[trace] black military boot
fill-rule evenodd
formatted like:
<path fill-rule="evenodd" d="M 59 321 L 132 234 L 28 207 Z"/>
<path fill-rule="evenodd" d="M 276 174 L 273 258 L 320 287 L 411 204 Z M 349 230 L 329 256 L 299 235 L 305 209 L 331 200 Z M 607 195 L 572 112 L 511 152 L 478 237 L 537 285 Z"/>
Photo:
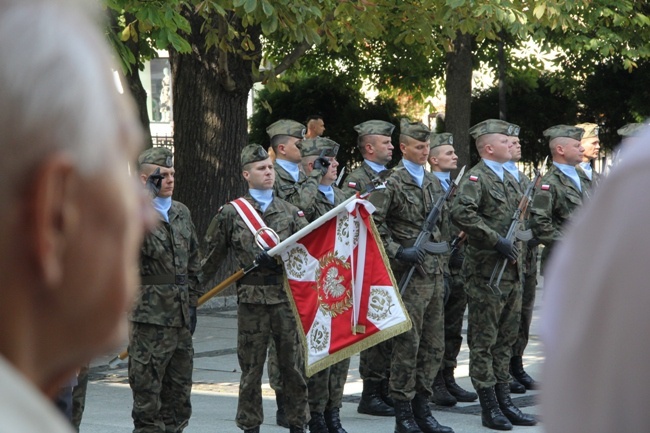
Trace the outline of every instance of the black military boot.
<path fill-rule="evenodd" d="M 329 433 L 348 433 L 343 427 L 341 423 L 340 416 L 339 408 L 333 408 L 329 410 L 325 410 L 324 415 L 325 422 L 327 426 Z"/>
<path fill-rule="evenodd" d="M 458 402 L 474 402 L 478 397 L 476 393 L 468 391 L 459 386 L 456 382 L 454 376 L 454 367 L 449 367 L 442 370 L 442 375 L 445 382 L 446 387 L 450 394 L 455 397 Z"/>
<path fill-rule="evenodd" d="M 491 429 L 500 430 L 512 430 L 513 426 L 511 423 L 501 410 L 497 401 L 494 387 L 485 388 L 477 389 L 478 396 L 482 410 L 481 416 L 482 420 L 482 425 Z"/>
<path fill-rule="evenodd" d="M 495 387 L 496 397 L 500 408 L 503 413 L 513 425 L 524 426 L 533 426 L 537 424 L 537 421 L 535 417 L 531 415 L 522 413 L 520 409 L 514 405 L 510 396 L 508 383 L 498 383 Z"/>
<path fill-rule="evenodd" d="M 363 384 L 363 389 L 360 401 L 356 412 L 376 416 L 394 416 L 395 412 L 393 408 L 386 403 L 381 397 L 380 389 L 382 381 L 378 380 L 364 379 Z"/>
<path fill-rule="evenodd" d="M 276 391 L 276 402 L 277 406 L 276 417 L 276 424 L 285 428 L 289 428 L 289 425 L 284 408 L 284 397 L 282 393 Z"/>
<path fill-rule="evenodd" d="M 439 370 L 434 379 L 432 386 L 433 394 L 430 400 L 437 405 L 450 407 L 456 405 L 457 400 L 449 391 L 446 386 L 445 380 L 442 375 L 442 371 Z"/>
<path fill-rule="evenodd" d="M 509 385 L 510 392 L 514 394 L 524 394 L 526 393 L 526 389 L 524 385 L 523 385 L 519 382 L 513 376 L 512 379 Z"/>
<path fill-rule="evenodd" d="M 324 414 L 320 412 L 310 412 L 311 419 L 308 424 L 310 433 L 328 433 L 328 428 L 325 421 Z"/>
<path fill-rule="evenodd" d="M 413 399 L 411 403 L 413 410 L 413 415 L 417 425 L 423 433 L 454 433 L 453 429 L 439 424 L 436 419 L 432 416 L 428 401 L 428 400 L 423 394 L 416 394 L 415 398 Z"/>
<path fill-rule="evenodd" d="M 389 384 L 389 378 L 385 378 L 381 380 L 380 390 L 380 394 L 382 399 L 388 406 L 393 407 L 394 405 L 393 399 L 390 397 Z"/>
<path fill-rule="evenodd" d="M 245 428 L 244 433 L 260 433 L 260 427 L 258 426 L 251 429 L 246 429 Z"/>
<path fill-rule="evenodd" d="M 422 431 L 416 422 L 411 407 L 411 401 L 394 400 L 394 406 L 396 421 L 394 433 L 423 433 Z"/>
<path fill-rule="evenodd" d="M 523 367 L 523 361 L 521 356 L 512 356 L 510 362 L 510 372 L 514 379 L 522 385 L 528 390 L 533 390 L 538 389 L 538 384 L 531 376 L 527 374 Z"/>

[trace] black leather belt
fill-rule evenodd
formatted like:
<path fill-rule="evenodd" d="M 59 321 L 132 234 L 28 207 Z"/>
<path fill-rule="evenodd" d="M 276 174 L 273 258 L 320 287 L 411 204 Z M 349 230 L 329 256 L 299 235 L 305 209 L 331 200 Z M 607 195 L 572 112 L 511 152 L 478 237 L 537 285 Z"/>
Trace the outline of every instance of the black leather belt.
<path fill-rule="evenodd" d="M 141 285 L 157 285 L 170 284 L 183 285 L 187 284 L 187 274 L 179 274 L 175 275 L 171 274 L 166 275 L 153 275 L 141 276 Z"/>
<path fill-rule="evenodd" d="M 283 275 L 255 275 L 247 274 L 237 282 L 240 284 L 247 285 L 278 285 L 283 283 Z"/>

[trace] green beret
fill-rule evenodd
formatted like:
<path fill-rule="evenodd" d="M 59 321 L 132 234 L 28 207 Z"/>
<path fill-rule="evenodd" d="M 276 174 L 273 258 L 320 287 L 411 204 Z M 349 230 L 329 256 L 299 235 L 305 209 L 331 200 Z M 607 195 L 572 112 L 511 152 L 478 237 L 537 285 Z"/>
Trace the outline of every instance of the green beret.
<path fill-rule="evenodd" d="M 431 130 L 425 125 L 421 122 L 412 122 L 406 118 L 402 118 L 400 122 L 400 134 L 402 134 L 413 138 L 421 142 L 426 142 L 429 138 L 431 134 Z"/>
<path fill-rule="evenodd" d="M 298 122 L 292 120 L 286 119 L 282 119 L 275 122 L 266 128 L 266 131 L 270 139 L 278 135 L 284 135 L 299 138 L 303 138 L 306 131 L 306 127 L 302 124 Z"/>
<path fill-rule="evenodd" d="M 512 128 L 509 128 L 509 132 L 507 135 L 515 137 L 518 137 L 520 132 L 520 126 L 515 124 L 513 124 L 511 123 Z"/>
<path fill-rule="evenodd" d="M 173 153 L 167 147 L 161 146 L 147 149 L 139 155 L 138 160 L 139 165 L 146 164 L 152 164 L 157 165 L 163 167 L 169 168 L 173 167 Z"/>
<path fill-rule="evenodd" d="M 260 161 L 266 160 L 269 156 L 266 150 L 261 146 L 257 144 L 249 144 L 242 149 L 240 159 L 242 168 L 247 164 Z"/>
<path fill-rule="evenodd" d="M 597 124 L 591 123 L 583 123 L 575 125 L 578 128 L 580 128 L 584 129 L 584 133 L 582 137 L 582 139 L 593 138 L 598 138 L 599 132 L 599 127 Z"/>
<path fill-rule="evenodd" d="M 301 156 L 303 157 L 317 155 L 315 156 L 320 156 L 323 151 L 325 151 L 324 157 L 334 157 L 337 155 L 339 148 L 339 144 L 328 138 L 320 137 L 309 139 L 303 139 L 301 142 Z"/>
<path fill-rule="evenodd" d="M 549 141 L 556 138 L 563 137 L 571 138 L 577 140 L 581 140 L 584 133 L 584 129 L 583 128 L 567 125 L 557 125 L 547 129 L 543 132 L 543 136 L 549 139 Z"/>
<path fill-rule="evenodd" d="M 439 133 L 441 134 L 432 133 L 430 137 L 430 149 L 440 146 L 445 145 L 453 145 L 453 135 L 450 133 Z"/>
<path fill-rule="evenodd" d="M 354 130 L 357 132 L 359 137 L 367 135 L 374 135 L 391 136 L 395 126 L 391 123 L 385 121 L 379 120 L 370 120 L 354 126 Z"/>
<path fill-rule="evenodd" d="M 642 128 L 647 125 L 640 123 L 629 123 L 617 130 L 617 134 L 625 138 L 633 136 L 637 136 Z"/>
<path fill-rule="evenodd" d="M 511 136 L 515 135 L 515 127 L 518 131 L 519 127 L 503 120 L 495 119 L 489 119 L 481 122 L 471 127 L 469 131 L 470 135 L 475 139 L 483 135 L 496 133 Z"/>

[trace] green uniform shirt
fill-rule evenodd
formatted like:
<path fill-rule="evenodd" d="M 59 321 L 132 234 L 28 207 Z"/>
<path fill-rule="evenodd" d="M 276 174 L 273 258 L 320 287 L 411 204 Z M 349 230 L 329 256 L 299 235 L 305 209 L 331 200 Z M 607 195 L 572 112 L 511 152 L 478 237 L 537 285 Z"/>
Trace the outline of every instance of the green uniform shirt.
<path fill-rule="evenodd" d="M 504 182 L 482 161 L 469 170 L 462 179 L 451 207 L 451 219 L 454 224 L 467 233 L 468 237 L 466 244 L 464 268 L 467 274 L 475 274 L 489 279 L 495 266 L 505 258 L 494 249 L 500 236 L 505 237 L 512 221 L 512 217 L 522 196 L 518 183 L 511 174 L 504 170 Z M 519 260 L 515 265 L 507 264 L 502 280 L 520 280 Z"/>
<path fill-rule="evenodd" d="M 203 273 L 208 280 L 213 276 L 231 248 L 238 263 L 242 267 L 252 264 L 256 257 L 262 250 L 256 243 L 252 232 L 231 204 L 225 204 L 212 220 L 205 237 Z M 305 226 L 307 222 L 303 212 L 284 200 L 275 197 L 264 213 L 258 204 L 248 193 L 244 198 L 249 201 L 261 216 L 265 224 L 276 232 L 281 242 Z M 282 283 L 269 285 L 256 285 L 238 284 L 237 292 L 239 302 L 258 304 L 276 304 L 289 301 Z M 270 276 L 277 276 L 282 279 L 282 275 L 273 274 L 272 270 L 259 268 L 251 272 L 251 276 L 265 277 Z"/>
<path fill-rule="evenodd" d="M 284 168 L 275 162 L 274 167 L 276 175 L 274 186 L 274 190 L 275 196 L 292 204 L 302 210 L 307 210 L 312 206 L 317 195 L 319 193 L 318 186 L 322 177 L 321 170 L 313 170 L 311 174 L 307 176 L 300 170 L 298 183 L 293 178 Z"/>
<path fill-rule="evenodd" d="M 586 182 L 586 177 L 580 176 L 582 193 L 573 181 L 553 164 L 542 179 L 540 190 L 536 193 L 532 203 L 530 225 L 534 235 L 545 245 L 541 260 L 545 261 L 550 253 L 554 243 L 562 237 L 563 226 L 577 208 L 582 205 L 584 194 L 589 186 Z"/>
<path fill-rule="evenodd" d="M 401 161 L 387 180 L 385 189 L 378 189 L 371 194 L 369 199 L 377 208 L 373 217 L 383 241 L 387 255 L 391 260 L 391 266 L 396 276 L 407 270 L 410 265 L 394 259 L 400 246 L 407 247 L 412 245 L 422 230 L 424 222 L 437 200 L 444 192 L 439 182 L 434 175 L 425 170 L 422 187 L 418 186 Z M 436 255 L 427 253 L 425 261 L 422 266 L 425 272 L 429 274 L 437 274 L 442 272 L 441 262 Z M 444 217 L 444 211 L 439 220 L 430 240 L 437 243 L 442 240 L 439 228 Z"/>
<path fill-rule="evenodd" d="M 364 161 L 361 166 L 352 171 L 346 178 L 341 187 L 342 190 L 345 194 L 347 198 L 358 192 L 365 193 L 367 185 L 372 183 L 372 179 L 378 174 Z"/>
<path fill-rule="evenodd" d="M 184 276 L 185 283 L 151 284 L 142 285 L 134 308 L 130 314 L 129 319 L 136 322 L 175 327 L 185 326 L 189 321 L 189 306 L 196 306 L 198 298 L 202 293 L 200 283 L 201 263 L 198 240 L 189 209 L 180 202 L 173 201 L 168 214 L 169 222 L 161 221 L 152 232 L 146 235 L 141 250 L 140 271 L 143 278 L 165 276 L 172 279 L 176 276 Z"/>

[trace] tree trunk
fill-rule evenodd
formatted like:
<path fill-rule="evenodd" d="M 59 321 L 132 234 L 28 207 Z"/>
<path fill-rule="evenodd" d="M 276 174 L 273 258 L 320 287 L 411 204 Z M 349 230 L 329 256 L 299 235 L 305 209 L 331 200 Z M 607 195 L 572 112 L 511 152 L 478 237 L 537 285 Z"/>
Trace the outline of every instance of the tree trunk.
<path fill-rule="evenodd" d="M 129 88 L 135 100 L 141 123 L 145 132 L 145 147 L 152 147 L 152 141 L 150 129 L 150 121 L 147 109 L 147 93 L 141 81 L 138 68 L 134 65 L 131 72 L 127 73 L 125 77 Z"/>
<path fill-rule="evenodd" d="M 507 120 L 507 106 L 506 83 L 506 69 L 507 65 L 505 57 L 504 43 L 504 33 L 501 31 L 501 39 L 497 42 L 498 46 L 498 80 L 499 102 L 499 119 L 503 120 Z"/>
<path fill-rule="evenodd" d="M 459 158 L 458 164 L 459 168 L 465 165 L 471 166 L 470 155 L 470 137 L 468 132 L 470 125 L 471 97 L 473 64 L 472 57 L 473 36 L 459 32 L 454 42 L 454 51 L 447 54 L 446 77 L 446 101 L 445 130 L 453 134 L 455 150 Z"/>

